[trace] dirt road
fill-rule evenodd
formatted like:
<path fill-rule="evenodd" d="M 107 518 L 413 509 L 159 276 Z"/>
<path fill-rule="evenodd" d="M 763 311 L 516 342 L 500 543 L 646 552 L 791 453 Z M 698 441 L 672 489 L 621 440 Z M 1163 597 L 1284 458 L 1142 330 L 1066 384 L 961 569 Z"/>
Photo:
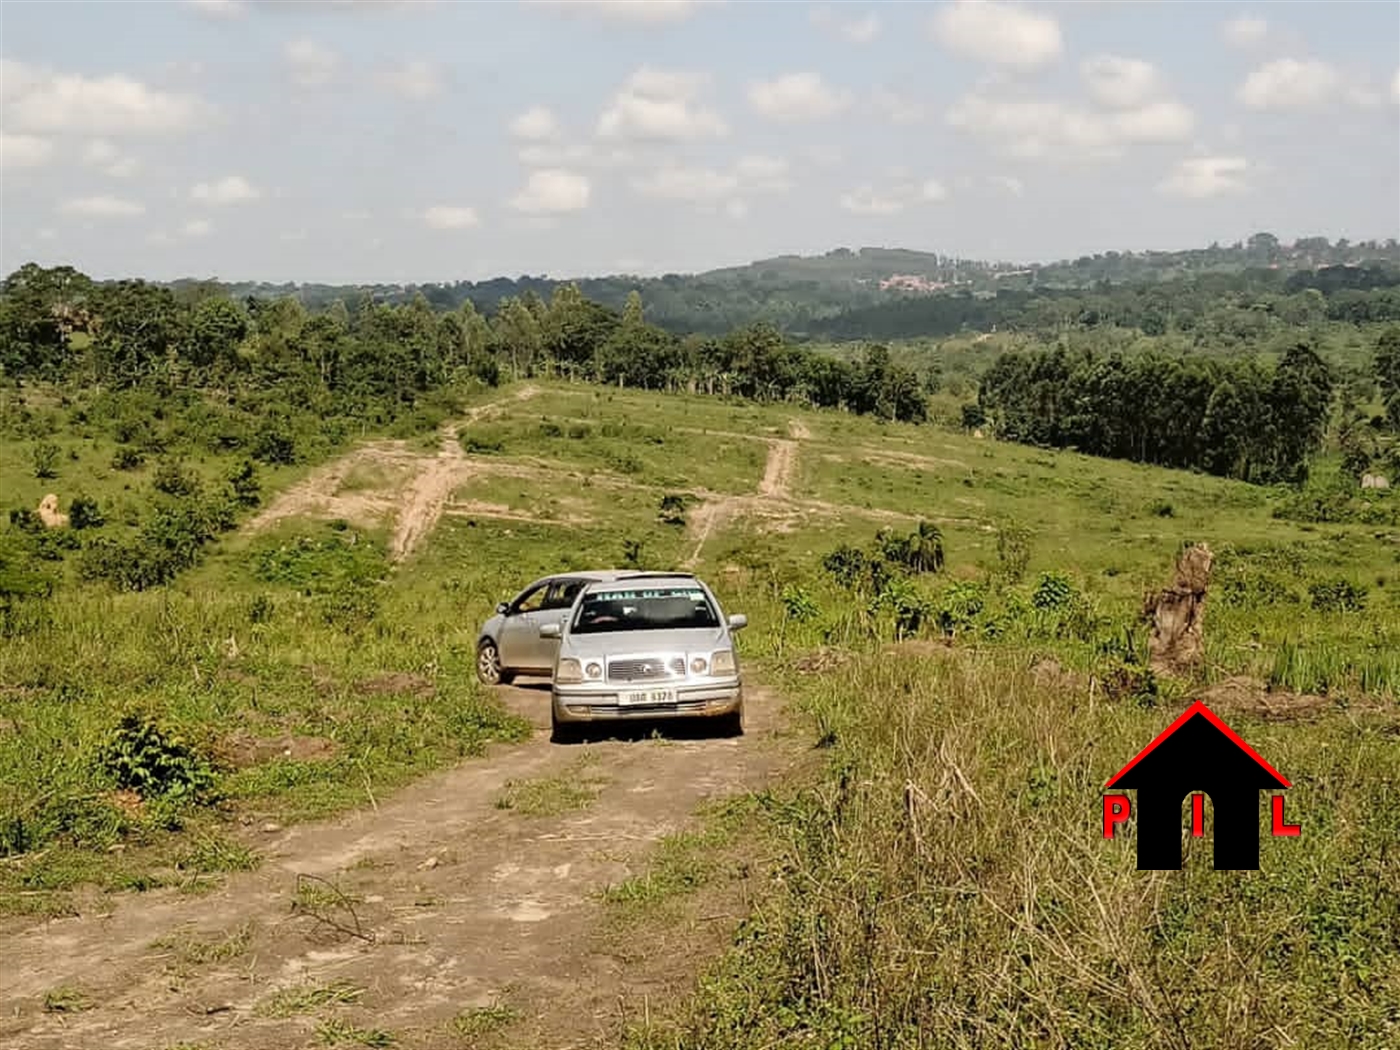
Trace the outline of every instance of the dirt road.
<path fill-rule="evenodd" d="M 188 1042 L 221 1050 L 287 1050 L 317 1045 L 317 1026 L 328 1018 L 394 1033 L 402 1047 L 462 1046 L 444 1027 L 459 1012 L 503 1000 L 519 1013 L 500 1044 L 541 1049 L 609 1045 L 620 1003 L 645 993 L 674 960 L 619 957 L 598 936 L 605 909 L 598 892 L 637 873 L 655 840 L 684 826 L 700 802 L 758 787 L 786 760 L 777 700 L 762 687 L 750 689 L 745 737 L 606 740 L 566 747 L 548 743 L 548 692 L 538 686 L 501 690 L 507 704 L 541 729 L 523 745 L 500 746 L 341 819 L 267 834 L 249 830 L 265 860 L 256 872 L 230 876 L 223 888 L 203 898 L 166 890 L 116 896 L 82 917 L 4 931 L 5 959 L 0 983 L 0 1044 L 12 1050 L 150 1050 Z M 563 816 L 533 817 L 497 805 L 507 784 L 562 776 L 568 781 L 596 777 L 599 794 L 591 804 Z M 281 1017 L 268 1016 L 269 1001 L 280 990 L 330 985 L 339 980 L 366 990 L 357 1003 Z M 45 1013 L 44 996 L 60 986 L 76 989 L 89 999 L 88 1009 Z M 328 881 L 308 883 L 297 908 L 299 875 Z"/>

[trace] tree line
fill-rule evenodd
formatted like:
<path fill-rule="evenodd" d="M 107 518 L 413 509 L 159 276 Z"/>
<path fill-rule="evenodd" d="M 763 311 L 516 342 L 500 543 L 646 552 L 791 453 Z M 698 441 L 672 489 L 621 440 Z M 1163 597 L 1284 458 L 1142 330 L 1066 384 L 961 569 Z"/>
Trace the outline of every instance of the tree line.
<path fill-rule="evenodd" d="M 788 401 L 916 422 L 926 419 L 926 402 L 915 373 L 891 361 L 884 348 L 871 348 L 856 361 L 841 361 L 792 344 L 774 326 L 755 322 L 719 336 L 677 336 L 645 319 L 641 297 L 633 291 L 620 312 L 586 298 L 575 285 L 558 285 L 547 300 L 533 293 L 505 298 L 491 316 L 479 312 L 469 300 L 452 310 L 438 311 L 422 296 L 395 306 L 364 298 L 311 312 L 296 298 L 233 300 L 214 286 L 167 287 L 137 280 L 97 283 L 70 267 L 44 268 L 29 264 L 7 277 L 0 295 L 0 369 L 11 378 L 74 381 L 110 389 L 199 387 L 274 390 L 299 405 L 343 413 L 375 408 L 393 415 L 443 386 L 473 379 L 494 385 L 503 377 L 554 376 L 639 388 Z"/>
<path fill-rule="evenodd" d="M 1332 370 L 1307 344 L 1297 344 L 1272 368 L 1257 359 L 1220 359 L 1197 355 L 1178 357 L 1148 354 L 1126 359 L 1121 355 L 1073 354 L 1058 348 L 1002 355 L 982 377 L 978 404 L 999 435 L 1016 441 L 1163 466 L 1203 470 L 1213 474 L 1257 483 L 1300 482 L 1305 478 L 1309 457 L 1323 444 L 1334 392 Z"/>

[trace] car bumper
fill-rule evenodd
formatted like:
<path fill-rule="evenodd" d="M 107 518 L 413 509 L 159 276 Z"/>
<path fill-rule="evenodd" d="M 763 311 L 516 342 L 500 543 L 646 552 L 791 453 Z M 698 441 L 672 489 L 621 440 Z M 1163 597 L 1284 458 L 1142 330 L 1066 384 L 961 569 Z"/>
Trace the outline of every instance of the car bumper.
<path fill-rule="evenodd" d="M 552 701 L 555 721 L 562 723 L 579 723 L 614 720 L 705 717 L 719 717 L 741 710 L 743 700 L 742 683 L 737 681 L 676 686 L 674 702 L 654 704 L 624 704 L 620 702 L 621 694 L 633 690 L 620 689 L 616 685 L 575 687 L 554 685 L 552 692 Z"/>

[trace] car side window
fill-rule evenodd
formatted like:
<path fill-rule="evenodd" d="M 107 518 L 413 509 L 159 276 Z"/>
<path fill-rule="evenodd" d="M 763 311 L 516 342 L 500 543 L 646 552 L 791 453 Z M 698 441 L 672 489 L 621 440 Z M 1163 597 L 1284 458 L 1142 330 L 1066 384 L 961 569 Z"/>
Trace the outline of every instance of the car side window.
<path fill-rule="evenodd" d="M 518 599 L 511 610 L 513 614 L 518 614 L 538 611 L 546 607 L 545 602 L 549 589 L 548 584 L 542 584 L 527 592 Z"/>
<path fill-rule="evenodd" d="M 572 605 L 579 591 L 582 587 L 584 581 L 574 580 L 565 580 L 557 582 L 551 586 L 544 607 L 549 610 L 568 610 Z"/>

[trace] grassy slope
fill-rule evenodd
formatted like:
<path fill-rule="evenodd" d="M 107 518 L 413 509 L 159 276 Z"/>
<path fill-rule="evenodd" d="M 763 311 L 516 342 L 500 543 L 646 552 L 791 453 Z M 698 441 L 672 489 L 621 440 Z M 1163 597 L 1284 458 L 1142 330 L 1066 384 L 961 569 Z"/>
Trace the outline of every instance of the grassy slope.
<path fill-rule="evenodd" d="M 110 800 L 91 758 L 126 704 L 147 705 L 203 742 L 296 735 L 333 741 L 333 757 L 272 758 L 224 776 L 222 787 L 241 812 L 285 820 L 330 811 L 518 731 L 471 683 L 475 629 L 496 601 L 545 571 L 620 562 L 625 538 L 641 541 L 644 564 L 672 565 L 693 547 L 681 529 L 655 521 L 662 491 L 754 492 L 771 438 L 787 437 L 789 419 L 805 425 L 793 495 L 932 517 L 944 527 L 948 570 L 919 584 L 936 605 L 955 583 L 982 580 L 997 563 L 995 530 L 1014 517 L 1031 528 L 1030 577 L 1019 588 L 986 588 L 987 614 L 963 636 L 955 658 L 882 654 L 851 631 L 850 600 L 816 570 L 822 555 L 840 542 L 867 543 L 877 520 L 805 506 L 775 534 L 739 513 L 705 544 L 702 566 L 729 608 L 751 615 L 745 651 L 811 715 L 832 747 L 826 778 L 772 803 L 788 869 L 743 942 L 705 985 L 685 1044 L 735 1048 L 822 1036 L 824 1045 L 1270 1045 L 1321 1031 L 1320 1044 L 1344 1040 L 1343 1010 L 1358 1045 L 1386 1029 L 1386 1001 L 1396 1002 L 1395 877 L 1397 761 L 1393 735 L 1400 629 L 1395 542 L 1356 526 L 1301 527 L 1271 519 L 1268 493 L 1226 481 L 986 442 L 948 431 L 850 417 L 582 387 L 546 386 L 542 395 L 467 429 L 466 438 L 501 447 L 483 462 L 549 465 L 567 473 L 550 483 L 480 473 L 454 495 L 575 523 L 551 524 L 449 514 L 421 552 L 392 571 L 379 560 L 383 536 L 297 522 L 262 537 L 233 536 L 168 592 L 123 595 L 73 586 L 54 603 L 51 623 L 0 648 L 7 725 L 0 735 L 6 814 L 65 798 L 74 804 L 44 855 L 5 865 L 0 891 L 9 907 L 61 909 L 75 881 L 134 886 L 253 861 L 221 846 L 218 818 L 185 812 L 199 833 L 166 837 Z M 1107 848 L 1096 836 L 1098 785 L 1164 724 L 1171 712 L 1108 699 L 1084 678 L 1035 675 L 1031 661 L 1047 653 L 1084 672 L 1098 668 L 1097 642 L 1130 626 L 1145 587 L 1162 584 L 1177 548 L 1204 539 L 1222 552 L 1221 581 L 1242 580 L 1236 599 L 1213 602 L 1207 622 L 1213 675 L 1268 672 L 1290 644 L 1307 656 L 1286 683 L 1329 688 L 1357 711 L 1330 710 L 1314 723 L 1231 722 L 1299 784 L 1289 801 L 1309 829 L 1301 842 L 1266 842 L 1263 874 L 1225 880 L 1196 864 L 1182 875 L 1134 873 L 1130 838 Z M 1067 573 L 1093 615 L 1077 633 L 1015 614 L 1042 569 Z M 1363 614 L 1313 610 L 1306 584 L 1340 575 L 1370 588 Z M 800 675 L 789 658 L 832 637 L 850 639 L 854 653 L 840 674 Z M 783 586 L 802 585 L 820 609 L 812 622 L 781 626 Z M 50 490 L 23 478 L 24 456 L 2 448 L 5 491 Z M 101 852 L 122 839 L 156 844 L 127 862 Z M 117 498 L 125 477 L 104 476 L 96 453 L 92 490 Z M 383 578 L 370 597 L 337 586 L 355 575 Z M 641 1037 L 666 1046 L 675 1034 L 655 1030 Z M 1241 955 L 1253 977 L 1234 981 Z"/>

